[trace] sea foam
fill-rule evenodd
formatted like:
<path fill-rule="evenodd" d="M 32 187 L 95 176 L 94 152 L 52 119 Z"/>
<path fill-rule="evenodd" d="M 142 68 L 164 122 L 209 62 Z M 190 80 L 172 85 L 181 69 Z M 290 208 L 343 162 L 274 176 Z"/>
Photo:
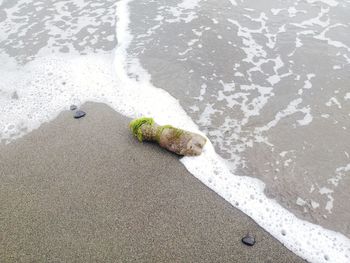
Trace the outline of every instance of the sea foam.
<path fill-rule="evenodd" d="M 152 116 L 158 123 L 163 124 L 170 123 L 192 131 L 199 132 L 197 127 L 181 107 L 178 101 L 163 90 L 152 86 L 151 77 L 142 67 L 136 58 L 127 56 L 128 47 L 133 38 L 129 28 L 129 3 L 133 0 L 121 0 L 116 4 L 118 45 L 112 57 L 107 55 L 65 56 L 47 56 L 39 58 L 19 68 L 9 63 L 0 73 L 4 77 L 0 87 L 1 92 L 0 105 L 3 111 L 0 117 L 0 138 L 9 142 L 37 128 L 43 123 L 52 120 L 63 110 L 68 109 L 70 104 L 81 104 L 87 101 L 103 102 L 109 105 L 117 111 L 129 117 Z M 198 157 L 187 157 L 180 159 L 190 173 L 216 192 L 231 204 L 245 213 L 292 251 L 303 258 L 311 262 L 350 262 L 350 240 L 339 233 L 325 229 L 320 226 L 301 220 L 278 204 L 275 200 L 267 198 L 264 193 L 264 184 L 260 181 L 251 177 L 239 176 L 232 173 L 221 158 L 216 153 L 212 144 L 209 140 L 202 155 Z"/>

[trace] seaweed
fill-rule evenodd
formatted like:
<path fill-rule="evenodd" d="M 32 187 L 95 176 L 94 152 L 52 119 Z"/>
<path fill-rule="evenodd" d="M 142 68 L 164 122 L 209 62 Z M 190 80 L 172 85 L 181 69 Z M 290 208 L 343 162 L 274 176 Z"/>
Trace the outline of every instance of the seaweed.
<path fill-rule="evenodd" d="M 152 126 L 154 123 L 154 122 L 153 118 L 143 117 L 141 118 L 135 119 L 130 122 L 129 126 L 134 136 L 136 136 L 141 143 L 143 140 L 143 136 L 142 132 L 141 127 L 143 124 L 147 124 Z"/>

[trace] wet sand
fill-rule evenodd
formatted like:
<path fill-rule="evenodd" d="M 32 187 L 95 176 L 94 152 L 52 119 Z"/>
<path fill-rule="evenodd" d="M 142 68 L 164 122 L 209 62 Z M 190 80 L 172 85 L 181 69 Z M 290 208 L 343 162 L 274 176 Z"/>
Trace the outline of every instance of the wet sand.
<path fill-rule="evenodd" d="M 138 142 L 130 133 L 127 128 L 129 120 L 105 105 L 88 103 L 82 107 L 88 113 L 85 118 L 77 120 L 72 117 L 73 113 L 68 111 L 62 113 L 52 122 L 42 125 L 39 129 L 8 145 L 0 145 L 0 258 L 5 262 L 130 262 L 294 262 L 304 262 L 267 233 L 241 212 L 231 206 L 187 172 L 176 156 L 152 144 Z M 244 246 L 240 240 L 248 232 L 255 234 L 257 242 L 253 247 Z"/>

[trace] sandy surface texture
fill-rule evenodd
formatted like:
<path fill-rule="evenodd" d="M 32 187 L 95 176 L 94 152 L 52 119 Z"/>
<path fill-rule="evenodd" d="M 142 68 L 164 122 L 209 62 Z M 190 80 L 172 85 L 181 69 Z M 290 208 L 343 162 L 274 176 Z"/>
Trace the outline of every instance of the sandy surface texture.
<path fill-rule="evenodd" d="M 187 172 L 176 156 L 152 144 L 138 142 L 128 131 L 128 119 L 118 114 L 106 105 L 87 103 L 82 108 L 87 114 L 83 119 L 73 119 L 73 112 L 67 111 L 62 113 L 53 122 L 42 125 L 39 129 L 8 145 L 0 145 L 0 257 L 3 262 L 249 262 L 305 262 L 292 253 L 258 226 L 249 218 L 226 202 Z M 257 242 L 253 247 L 242 245 L 241 238 L 248 232 L 255 234 Z"/>

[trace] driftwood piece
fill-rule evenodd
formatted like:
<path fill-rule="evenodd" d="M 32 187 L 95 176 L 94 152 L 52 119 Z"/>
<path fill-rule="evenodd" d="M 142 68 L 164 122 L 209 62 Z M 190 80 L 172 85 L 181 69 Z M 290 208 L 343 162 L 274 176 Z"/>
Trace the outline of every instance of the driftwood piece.
<path fill-rule="evenodd" d="M 200 155 L 204 146 L 206 142 L 206 138 L 198 134 L 187 131 L 168 125 L 161 126 L 156 124 L 152 118 L 141 117 L 130 122 L 129 126 L 133 134 L 137 137 L 140 142 L 145 141 L 151 141 L 156 142 L 162 147 L 166 149 L 179 155 L 190 156 L 196 156 Z"/>

